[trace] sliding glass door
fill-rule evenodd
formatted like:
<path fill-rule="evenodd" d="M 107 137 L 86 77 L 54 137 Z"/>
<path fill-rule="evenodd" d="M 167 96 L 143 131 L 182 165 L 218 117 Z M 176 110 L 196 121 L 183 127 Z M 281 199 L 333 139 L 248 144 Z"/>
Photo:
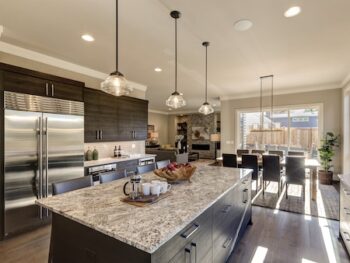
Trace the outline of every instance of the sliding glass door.
<path fill-rule="evenodd" d="M 240 110 L 237 115 L 239 120 L 238 139 L 238 148 L 273 150 L 285 150 L 283 151 L 294 150 L 303 151 L 311 153 L 316 150 L 319 143 L 320 125 L 320 106 L 318 105 L 309 106 L 276 108 L 272 113 L 268 110 L 264 110 L 262 116 L 260 110 Z"/>

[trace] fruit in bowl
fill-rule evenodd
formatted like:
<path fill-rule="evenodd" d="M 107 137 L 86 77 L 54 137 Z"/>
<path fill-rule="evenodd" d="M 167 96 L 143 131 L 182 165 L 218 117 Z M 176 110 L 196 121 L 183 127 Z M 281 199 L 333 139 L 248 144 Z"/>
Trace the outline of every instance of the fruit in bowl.
<path fill-rule="evenodd" d="M 157 169 L 153 172 L 158 176 L 167 179 L 168 182 L 186 181 L 190 181 L 191 176 L 193 175 L 196 169 L 196 166 L 191 165 L 190 163 L 182 164 L 177 164 L 176 162 L 172 162 L 165 167 L 160 169 Z"/>

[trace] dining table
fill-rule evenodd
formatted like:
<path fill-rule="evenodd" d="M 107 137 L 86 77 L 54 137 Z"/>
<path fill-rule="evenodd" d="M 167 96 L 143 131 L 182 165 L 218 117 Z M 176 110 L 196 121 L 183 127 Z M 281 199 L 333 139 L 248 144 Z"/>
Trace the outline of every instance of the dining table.
<path fill-rule="evenodd" d="M 318 175 L 317 171 L 318 169 L 321 165 L 318 159 L 305 157 L 305 169 L 309 169 L 310 171 L 310 196 L 313 201 L 316 201 L 317 199 L 318 179 Z M 286 158 L 281 158 L 281 162 L 280 163 L 282 167 L 285 167 L 286 163 Z M 261 168 L 263 163 L 262 159 L 262 156 L 260 155 L 258 159 L 258 163 Z M 222 156 L 215 159 L 221 166 L 223 160 Z M 237 157 L 237 163 L 239 166 L 242 162 L 242 157 Z"/>

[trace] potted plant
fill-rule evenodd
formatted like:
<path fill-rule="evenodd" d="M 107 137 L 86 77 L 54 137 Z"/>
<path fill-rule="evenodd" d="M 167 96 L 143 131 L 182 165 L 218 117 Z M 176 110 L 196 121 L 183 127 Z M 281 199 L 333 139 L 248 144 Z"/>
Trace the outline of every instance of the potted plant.
<path fill-rule="evenodd" d="M 333 167 L 332 163 L 332 159 L 335 154 L 335 148 L 340 146 L 339 145 L 339 135 L 335 136 L 333 132 L 327 132 L 326 134 L 321 141 L 321 146 L 318 150 L 321 163 L 323 170 L 319 170 L 318 175 L 320 184 L 332 184 L 333 175 L 333 171 L 331 171 L 332 166 Z"/>

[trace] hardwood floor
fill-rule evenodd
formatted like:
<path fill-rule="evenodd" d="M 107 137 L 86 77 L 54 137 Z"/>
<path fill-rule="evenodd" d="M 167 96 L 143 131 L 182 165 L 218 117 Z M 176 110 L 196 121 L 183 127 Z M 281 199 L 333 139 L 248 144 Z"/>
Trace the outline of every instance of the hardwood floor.
<path fill-rule="evenodd" d="M 49 247 L 51 226 L 45 226 L 45 227 L 37 229 L 31 232 L 17 236 L 7 240 L 0 242 L 0 262 L 7 263 L 46 263 L 48 260 L 48 255 Z"/>
<path fill-rule="evenodd" d="M 327 262 L 350 262 L 350 261 L 340 241 L 337 240 L 339 222 L 320 218 L 306 216 L 287 212 L 279 211 L 275 215 L 274 210 L 260 207 L 253 207 L 253 225 L 248 228 L 246 233 L 238 247 L 227 262 L 231 263 L 266 262 L 287 263 L 291 262 L 306 263 L 316 262 L 320 263 Z M 48 226 L 43 228 L 35 230 L 29 233 L 0 242 L 0 261 L 6 263 L 22 263 L 26 262 L 35 263 L 47 263 L 50 233 L 50 227 Z"/>
<path fill-rule="evenodd" d="M 260 262 L 307 263 L 316 262 L 320 263 L 327 262 L 350 262 L 342 243 L 338 240 L 339 222 L 322 218 L 308 216 L 282 211 L 276 211 L 272 209 L 257 207 L 253 207 L 253 225 L 249 226 L 241 242 L 228 261 L 229 263 L 240 262 Z"/>

